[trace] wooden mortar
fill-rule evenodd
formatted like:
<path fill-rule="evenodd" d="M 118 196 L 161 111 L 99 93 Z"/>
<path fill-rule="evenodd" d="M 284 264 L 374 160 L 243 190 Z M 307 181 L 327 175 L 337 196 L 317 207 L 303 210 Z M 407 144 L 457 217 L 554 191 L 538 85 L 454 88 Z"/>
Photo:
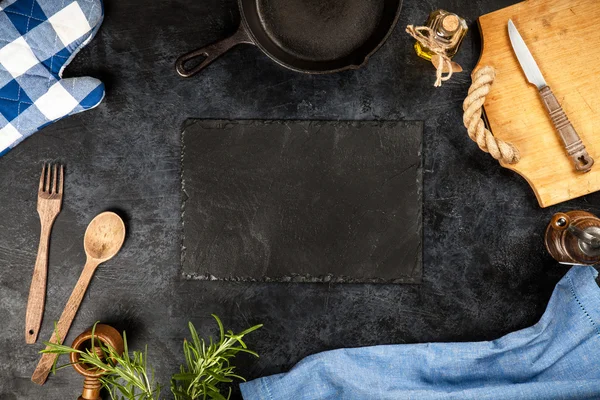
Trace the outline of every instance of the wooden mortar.
<path fill-rule="evenodd" d="M 82 394 L 77 400 L 102 400 L 100 393 L 102 385 L 99 379 L 105 372 L 96 368 L 90 368 L 84 364 L 80 364 L 80 355 L 77 353 L 70 353 L 70 360 L 75 370 L 80 374 L 84 376 L 84 381 Z M 101 342 L 106 346 L 113 347 L 120 355 L 124 350 L 124 345 L 122 336 L 118 331 L 109 325 L 97 324 L 94 333 L 94 339 Z M 91 343 L 92 335 L 92 327 L 78 336 L 74 341 L 71 347 L 78 350 L 85 351 Z M 101 348 L 95 347 L 95 351 L 99 356 L 103 356 Z"/>

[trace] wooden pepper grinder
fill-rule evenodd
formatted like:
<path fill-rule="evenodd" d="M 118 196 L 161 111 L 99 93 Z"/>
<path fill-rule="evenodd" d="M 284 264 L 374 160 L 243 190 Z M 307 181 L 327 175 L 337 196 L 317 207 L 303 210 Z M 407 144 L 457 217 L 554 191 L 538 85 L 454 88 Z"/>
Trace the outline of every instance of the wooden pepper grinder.
<path fill-rule="evenodd" d="M 84 381 L 82 394 L 77 400 L 102 400 L 100 393 L 102 385 L 98 379 L 103 375 L 103 371 L 93 368 L 87 368 L 85 364 L 79 364 L 80 355 L 76 353 L 71 353 L 70 357 L 72 365 L 77 372 L 85 377 Z M 118 331 L 109 325 L 97 324 L 94 333 L 94 339 L 101 342 L 106 346 L 113 347 L 120 355 L 124 350 L 124 345 L 122 336 Z M 72 348 L 84 351 L 92 345 L 91 341 L 92 337 L 92 327 L 77 337 L 72 344 Z M 99 347 L 95 347 L 96 354 L 103 356 L 102 351 Z"/>
<path fill-rule="evenodd" d="M 546 230 L 545 239 L 546 248 L 554 259 L 564 264 L 577 265 L 593 265 L 600 262 L 600 219 L 593 214 L 583 211 L 571 211 L 564 213 L 558 213 L 554 215 Z"/>

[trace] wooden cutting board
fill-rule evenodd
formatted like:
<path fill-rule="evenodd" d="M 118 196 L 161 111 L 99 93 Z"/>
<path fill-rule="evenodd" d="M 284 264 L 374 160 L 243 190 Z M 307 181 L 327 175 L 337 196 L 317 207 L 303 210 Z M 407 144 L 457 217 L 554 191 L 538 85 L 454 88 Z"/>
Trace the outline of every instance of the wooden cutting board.
<path fill-rule="evenodd" d="M 488 65 L 496 68 L 497 76 L 484 105 L 490 129 L 496 137 L 511 143 L 518 148 L 521 158 L 517 164 L 501 164 L 517 172 L 526 179 L 533 189 L 541 207 L 546 207 L 600 190 L 600 52 L 600 0 L 528 0 L 507 8 L 480 17 L 479 22 L 483 45 L 482 54 L 477 67 Z M 528 83 L 512 49 L 507 29 L 508 19 L 512 19 L 537 62 L 548 84 L 552 89 L 581 138 L 589 154 L 597 162 L 589 173 L 576 173 L 546 111 L 536 88 Z"/>

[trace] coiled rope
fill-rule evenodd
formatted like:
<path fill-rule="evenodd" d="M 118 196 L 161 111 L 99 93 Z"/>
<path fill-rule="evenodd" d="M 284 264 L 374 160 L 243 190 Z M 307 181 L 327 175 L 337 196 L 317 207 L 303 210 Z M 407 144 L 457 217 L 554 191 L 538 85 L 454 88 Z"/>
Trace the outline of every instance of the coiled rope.
<path fill-rule="evenodd" d="M 478 144 L 479 148 L 488 153 L 495 159 L 502 162 L 510 164 L 514 164 L 518 162 L 520 158 L 517 148 L 511 144 L 495 137 L 485 126 L 482 116 L 484 103 L 494 81 L 496 75 L 494 67 L 485 66 L 475 71 L 472 76 L 472 83 L 469 89 L 468 94 L 463 103 L 463 121 L 464 125 L 467 129 L 469 137 Z"/>

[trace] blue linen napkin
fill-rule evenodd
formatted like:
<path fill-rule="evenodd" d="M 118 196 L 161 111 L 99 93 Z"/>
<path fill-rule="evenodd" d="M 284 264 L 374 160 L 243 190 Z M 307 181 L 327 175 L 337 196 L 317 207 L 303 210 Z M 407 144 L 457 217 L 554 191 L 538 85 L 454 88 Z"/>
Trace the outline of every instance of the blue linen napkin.
<path fill-rule="evenodd" d="M 104 85 L 98 80 L 90 77 L 62 79 L 63 70 L 71 61 L 81 48 L 90 42 L 102 23 L 104 13 L 102 0 L 0 0 L 0 157 L 23 140 L 43 127 L 62 118 L 97 106 L 104 98 Z"/>
<path fill-rule="evenodd" d="M 392 345 L 330 351 L 310 356 L 299 363 L 288 373 L 271 376 L 240 384 L 244 400 L 415 400 L 483 400 L 600 399 L 600 288 L 596 282 L 597 271 L 591 267 L 573 267 L 556 286 L 545 313 L 536 325 L 507 335 L 494 341 L 470 343 L 437 343 L 406 345 Z"/>

